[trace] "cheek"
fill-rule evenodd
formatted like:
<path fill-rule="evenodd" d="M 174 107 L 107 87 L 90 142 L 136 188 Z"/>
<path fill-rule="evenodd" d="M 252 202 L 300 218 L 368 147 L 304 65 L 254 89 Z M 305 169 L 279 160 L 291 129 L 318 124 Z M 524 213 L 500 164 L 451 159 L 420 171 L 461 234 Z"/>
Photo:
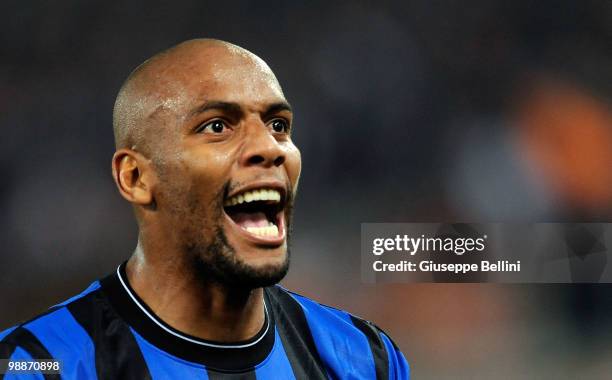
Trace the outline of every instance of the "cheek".
<path fill-rule="evenodd" d="M 286 158 L 285 165 L 290 182 L 292 183 L 295 189 L 298 185 L 301 169 L 301 154 L 298 148 L 293 144 L 291 144 L 286 147 Z"/>
<path fill-rule="evenodd" d="M 180 162 L 182 172 L 188 173 L 187 176 L 191 178 L 193 184 L 202 190 L 216 194 L 228 179 L 232 166 L 232 153 L 226 150 L 216 149 L 206 149 L 204 147 L 194 150 L 185 152 L 182 156 Z"/>
<path fill-rule="evenodd" d="M 217 199 L 222 191 L 228 178 L 230 167 L 227 153 L 201 147 L 186 149 L 179 154 L 168 155 L 159 171 L 159 182 L 156 193 L 156 197 L 161 208 L 166 208 L 170 214 L 190 214 L 194 213 L 201 214 L 204 210 L 217 205 Z"/>

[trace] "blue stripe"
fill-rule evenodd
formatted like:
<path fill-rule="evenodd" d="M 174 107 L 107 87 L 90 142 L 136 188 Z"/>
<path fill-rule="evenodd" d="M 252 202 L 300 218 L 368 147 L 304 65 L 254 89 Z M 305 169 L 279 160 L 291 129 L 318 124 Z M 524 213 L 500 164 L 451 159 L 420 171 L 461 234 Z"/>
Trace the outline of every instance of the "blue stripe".
<path fill-rule="evenodd" d="M 272 351 L 265 361 L 256 367 L 256 378 L 261 379 L 295 380 L 294 374 L 280 338 L 278 331 L 275 328 L 275 343 Z"/>
<path fill-rule="evenodd" d="M 44 380 L 42 374 L 8 374 L 4 376 L 4 380 Z M 31 355 L 24 350 L 19 347 L 17 347 L 13 353 L 10 358 L 11 361 L 32 361 L 34 360 Z"/>
<path fill-rule="evenodd" d="M 357 378 L 372 379 L 376 378 L 374 359 L 366 336 L 352 324 L 349 314 L 343 311 L 323 306 L 305 297 L 290 292 L 302 307 L 319 353 L 324 363 L 329 366 L 328 371 L 333 378 Z"/>
<path fill-rule="evenodd" d="M 0 333 L 0 342 L 6 336 L 9 334 L 19 326 L 13 326 L 1 332 Z"/>
<path fill-rule="evenodd" d="M 100 284 L 99 281 L 96 281 L 91 284 L 82 292 L 70 298 L 63 302 L 53 306 L 54 307 L 59 307 L 67 305 L 67 304 L 72 302 L 100 288 Z"/>
<path fill-rule="evenodd" d="M 159 349 L 151 344 L 143 338 L 134 330 L 129 328 L 136 339 L 147 365 L 152 378 L 155 379 L 198 379 L 207 380 L 208 376 L 205 367 L 201 364 L 189 362 L 171 355 Z"/>
<path fill-rule="evenodd" d="M 380 333 L 386 349 L 388 353 L 389 363 L 389 375 L 390 379 L 405 380 L 409 380 L 410 376 L 410 370 L 409 365 L 401 352 L 395 349 L 394 345 L 392 344 L 390 340 L 384 333 Z"/>
<path fill-rule="evenodd" d="M 96 379 L 95 354 L 94 346 L 89 336 L 68 310 L 64 306 L 56 310 L 22 326 L 35 335 L 50 353 L 52 357 L 62 362 L 62 374 L 65 378 L 74 379 Z"/>

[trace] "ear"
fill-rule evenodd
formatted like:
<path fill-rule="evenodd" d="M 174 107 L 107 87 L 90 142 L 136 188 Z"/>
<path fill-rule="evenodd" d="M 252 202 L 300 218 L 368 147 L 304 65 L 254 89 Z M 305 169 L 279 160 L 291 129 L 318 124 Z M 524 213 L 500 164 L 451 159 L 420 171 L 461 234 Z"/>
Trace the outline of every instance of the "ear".
<path fill-rule="evenodd" d="M 148 206 L 154 202 L 153 187 L 155 180 L 155 174 L 148 159 L 138 152 L 124 148 L 116 151 L 112 160 L 112 173 L 115 182 L 121 195 L 130 202 L 137 205 Z"/>

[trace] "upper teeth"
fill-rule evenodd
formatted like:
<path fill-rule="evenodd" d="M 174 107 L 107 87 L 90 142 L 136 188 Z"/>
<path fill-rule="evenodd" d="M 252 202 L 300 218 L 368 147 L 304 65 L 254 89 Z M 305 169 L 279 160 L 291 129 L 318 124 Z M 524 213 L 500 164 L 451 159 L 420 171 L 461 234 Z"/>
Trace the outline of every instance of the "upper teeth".
<path fill-rule="evenodd" d="M 224 206 L 232 206 L 237 204 L 253 202 L 254 201 L 270 200 L 276 202 L 280 202 L 281 194 L 277 190 L 269 189 L 257 189 L 253 190 L 250 190 L 237 195 L 235 195 L 225 201 Z"/>

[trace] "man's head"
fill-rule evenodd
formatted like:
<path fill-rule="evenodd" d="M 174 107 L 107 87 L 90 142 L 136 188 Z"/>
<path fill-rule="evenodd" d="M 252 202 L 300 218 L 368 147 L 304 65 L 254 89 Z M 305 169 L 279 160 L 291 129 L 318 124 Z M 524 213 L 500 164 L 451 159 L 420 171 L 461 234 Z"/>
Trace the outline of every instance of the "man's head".
<path fill-rule="evenodd" d="M 208 280 L 231 286 L 259 287 L 280 281 L 288 269 L 287 235 L 289 231 L 292 201 L 296 191 L 301 167 L 300 153 L 290 139 L 292 112 L 272 71 L 259 57 L 237 46 L 217 40 L 190 40 L 160 53 L 139 66 L 128 78 L 118 94 L 114 109 L 113 122 L 117 150 L 113 158 L 113 175 L 122 196 L 133 204 L 139 222 L 141 243 L 146 251 L 177 250 L 182 257 L 164 259 L 190 260 Z"/>

